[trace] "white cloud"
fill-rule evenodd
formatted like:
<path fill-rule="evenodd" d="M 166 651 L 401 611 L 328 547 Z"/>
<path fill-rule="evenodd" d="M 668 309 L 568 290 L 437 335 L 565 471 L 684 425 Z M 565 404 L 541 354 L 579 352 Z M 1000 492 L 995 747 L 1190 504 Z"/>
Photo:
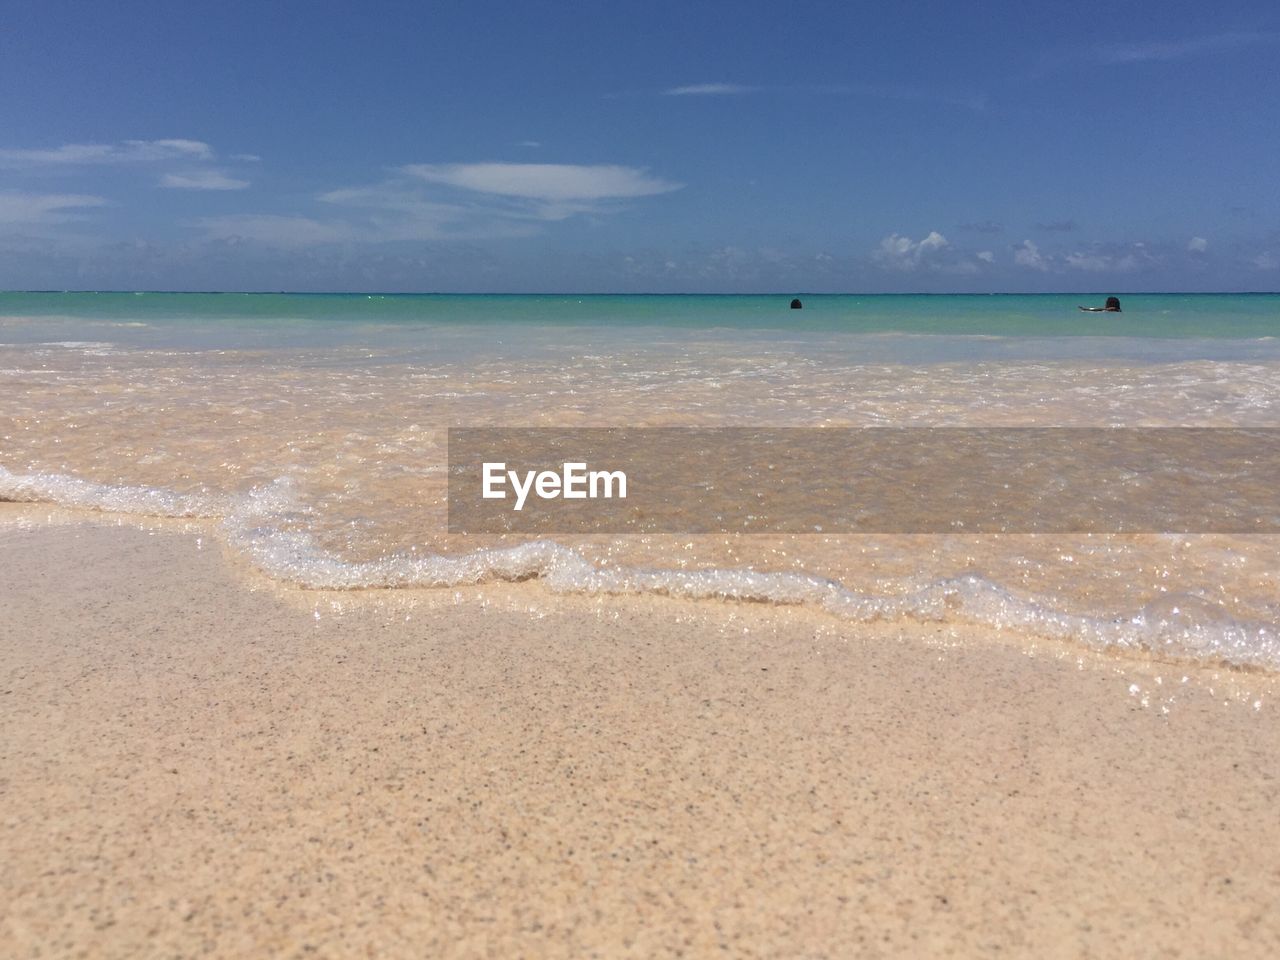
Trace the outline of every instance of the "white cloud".
<path fill-rule="evenodd" d="M 297 247 L 336 243 L 375 243 L 529 236 L 539 231 L 546 222 L 562 220 L 577 214 L 606 214 L 619 210 L 618 201 L 673 191 L 680 187 L 632 167 L 541 164 L 481 163 L 442 165 L 415 165 L 402 168 L 396 177 L 370 185 L 328 191 L 316 199 L 336 209 L 332 215 L 298 216 L 247 214 L 207 218 L 197 222 L 209 237 L 227 240 L 249 240 L 280 247 Z M 465 192 L 460 200 L 454 190 Z"/>
<path fill-rule="evenodd" d="M 18 191 L 0 191 L 0 224 L 39 224 L 60 223 L 82 218 L 76 211 L 107 205 L 107 201 L 101 197 L 77 194 L 41 194 Z"/>
<path fill-rule="evenodd" d="M 981 251 L 976 254 L 976 258 L 988 264 L 994 263 L 995 259 L 993 252 L 988 250 L 989 251 Z"/>
<path fill-rule="evenodd" d="M 1099 243 L 1086 250 L 1077 250 L 1055 255 L 1043 252 L 1034 241 L 1028 240 L 1013 248 L 1013 262 L 1019 266 L 1042 272 L 1058 271 L 1064 269 L 1093 273 L 1131 273 L 1161 264 L 1162 258 L 1153 253 L 1144 242 L 1118 243 Z"/>
<path fill-rule="evenodd" d="M 250 186 L 249 181 L 233 178 L 220 171 L 214 170 L 206 170 L 175 174 L 167 174 L 161 178 L 159 185 L 163 188 L 219 191 L 240 190 Z"/>
<path fill-rule="evenodd" d="M 1118 258 L 1095 252 L 1074 252 L 1066 255 L 1063 260 L 1067 267 L 1088 272 L 1130 272 L 1137 269 L 1138 264 L 1136 258 L 1130 254 Z"/>
<path fill-rule="evenodd" d="M 884 238 L 873 252 L 873 260 L 885 269 L 907 272 L 918 270 L 955 275 L 971 275 L 979 272 L 981 268 L 975 259 L 956 250 L 939 231 L 932 231 L 918 242 L 896 233 Z M 978 260 L 984 259 L 979 255 Z"/>
<path fill-rule="evenodd" d="M 128 140 L 107 144 L 66 144 L 57 147 L 40 149 L 0 149 L 0 167 L 21 170 L 46 171 L 62 168 L 69 169 L 93 166 L 130 166 L 159 167 L 162 174 L 156 182 L 159 187 L 173 189 L 226 191 L 244 189 L 250 185 L 247 180 L 233 177 L 211 166 L 216 156 L 211 146 L 203 141 L 176 138 L 152 140 Z M 258 161 L 258 156 L 250 154 L 237 154 L 233 159 L 245 162 Z"/>
<path fill-rule="evenodd" d="M 1098 244 L 1088 251 L 1076 251 L 1063 256 L 1065 267 L 1090 272 L 1130 273 L 1161 264 L 1162 257 L 1157 254 L 1153 254 L 1144 242 L 1139 241 L 1126 244 Z"/>
<path fill-rule="evenodd" d="M 471 163 L 467 164 L 424 164 L 405 166 L 402 171 L 423 181 L 480 193 L 522 199 L 554 202 L 624 199 L 668 193 L 679 189 L 684 185 L 652 177 L 644 169 L 614 165 L 583 165 L 504 163 Z"/>
<path fill-rule="evenodd" d="M 348 239 L 374 242 L 524 236 L 536 231 L 536 220 L 545 219 L 519 205 L 513 207 L 505 201 L 461 203 L 441 202 L 428 195 L 430 189 L 412 180 L 391 180 L 369 186 L 330 191 L 318 197 L 322 202 L 351 210 L 351 232 Z"/>
<path fill-rule="evenodd" d="M 1268 251 L 1259 254 L 1250 260 L 1250 263 L 1259 269 L 1268 271 L 1280 269 L 1280 255 L 1273 252 Z"/>
<path fill-rule="evenodd" d="M 125 143 L 129 148 L 152 154 L 161 159 L 166 159 L 172 155 L 201 159 L 209 159 L 214 155 L 210 146 L 204 142 L 184 139 L 169 139 L 153 141 L 126 141 Z"/>
<path fill-rule="evenodd" d="M 1041 253 L 1037 245 L 1032 240 L 1024 240 L 1023 244 L 1015 249 L 1013 257 L 1015 264 L 1044 272 L 1049 270 L 1051 265 L 1050 259 Z"/>
<path fill-rule="evenodd" d="M 367 244 L 530 236 L 537 229 L 533 224 L 497 219 L 462 208 L 421 204 L 394 208 L 389 202 L 378 207 L 354 206 L 348 214 L 329 218 L 262 214 L 242 214 L 203 218 L 196 223 L 209 238 L 231 241 L 251 241 L 273 247 L 289 249 L 335 244 Z"/>
<path fill-rule="evenodd" d="M 351 225 L 340 222 L 328 223 L 307 217 L 252 214 L 242 214 L 201 219 L 197 223 L 210 238 L 225 240 L 250 240 L 277 247 L 292 248 L 345 241 L 355 238 Z"/>
<path fill-rule="evenodd" d="M 483 195 L 458 202 L 443 200 L 435 183 L 412 174 L 363 187 L 350 187 L 322 193 L 316 200 L 335 208 L 333 215 L 303 216 L 244 214 L 203 219 L 197 223 L 212 238 L 264 243 L 276 247 L 304 247 L 330 243 L 382 243 L 532 236 L 544 221 L 564 219 L 576 212 L 606 212 L 596 201 L 569 201 L 547 202 L 503 195 Z"/>
<path fill-rule="evenodd" d="M 258 155 L 250 153 L 237 153 L 230 156 L 229 160 L 240 162 L 252 162 L 256 163 L 261 161 L 261 157 Z"/>
<path fill-rule="evenodd" d="M 873 255 L 877 262 L 888 268 L 906 271 L 914 270 L 922 265 L 933 265 L 938 254 L 950 247 L 945 237 L 936 231 L 931 231 L 926 237 L 917 242 L 896 233 L 884 238 Z"/>
<path fill-rule="evenodd" d="M 540 141 L 532 140 L 523 140 L 516 143 L 516 146 L 520 147 L 534 149 L 539 148 L 543 145 Z"/>
<path fill-rule="evenodd" d="M 1204 238 L 1196 236 L 1190 239 L 1187 246 L 1188 251 L 1199 253 L 1206 252 L 1209 245 L 1208 241 Z"/>
<path fill-rule="evenodd" d="M 663 90 L 664 95 L 673 96 L 717 96 L 742 94 L 752 92 L 759 88 L 732 83 L 716 82 L 679 86 Z"/>
<path fill-rule="evenodd" d="M 934 88 L 900 84 L 872 83 L 851 84 L 845 83 L 815 83 L 780 85 L 750 85 L 727 82 L 706 82 L 672 87 L 656 91 L 660 95 L 672 97 L 727 97 L 766 92 L 784 95 L 813 97 L 838 96 L 860 97 L 896 101 L 931 103 L 981 112 L 987 108 L 986 94 L 962 89 Z M 604 94 L 605 99 L 616 99 L 640 95 L 635 92 Z"/>
<path fill-rule="evenodd" d="M 209 165 L 216 159 L 212 146 L 202 141 L 175 138 L 152 140 L 128 140 L 107 144 L 66 144 L 57 147 L 38 149 L 0 149 L 0 167 L 21 170 L 44 171 L 95 166 L 124 166 L 159 167 L 163 173 L 156 182 L 159 187 L 172 189 L 228 191 L 244 189 L 250 185 L 247 180 L 235 178 Z M 247 162 L 258 160 L 255 154 L 237 154 L 234 159 Z"/>
<path fill-rule="evenodd" d="M 208 160 L 213 158 L 213 150 L 205 142 L 183 139 L 163 139 L 159 140 L 128 140 L 115 144 L 68 144 L 48 149 L 16 149 L 0 148 L 0 165 L 11 167 L 71 166 L 81 165 L 156 162 L 170 160 Z"/>
<path fill-rule="evenodd" d="M 1280 34 L 1256 32 L 1234 32 L 1206 36 L 1178 41 L 1155 41 L 1101 45 L 1096 50 L 1096 57 L 1105 63 L 1120 64 L 1156 61 L 1168 61 L 1229 51 L 1249 46 L 1274 42 L 1280 38 Z"/>
<path fill-rule="evenodd" d="M 439 218 L 466 213 L 469 208 L 463 205 L 436 202 L 426 199 L 413 183 L 401 181 L 388 181 L 370 186 L 338 189 L 321 194 L 318 199 L 325 203 L 360 208 L 428 214 Z"/>

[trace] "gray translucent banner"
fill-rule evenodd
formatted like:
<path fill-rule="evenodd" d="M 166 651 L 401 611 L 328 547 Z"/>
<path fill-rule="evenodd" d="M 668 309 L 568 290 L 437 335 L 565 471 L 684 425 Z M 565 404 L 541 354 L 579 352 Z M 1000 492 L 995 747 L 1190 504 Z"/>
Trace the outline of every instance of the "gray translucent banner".
<path fill-rule="evenodd" d="M 454 533 L 611 534 L 678 533 L 1280 533 L 1280 429 L 1192 428 L 867 428 L 851 429 L 665 428 L 449 429 L 449 531 Z"/>

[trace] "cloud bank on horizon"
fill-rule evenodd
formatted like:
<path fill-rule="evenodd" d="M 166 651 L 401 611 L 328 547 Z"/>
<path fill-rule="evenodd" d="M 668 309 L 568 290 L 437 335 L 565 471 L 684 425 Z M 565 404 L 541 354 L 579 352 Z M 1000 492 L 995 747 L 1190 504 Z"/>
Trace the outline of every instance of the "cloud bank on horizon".
<path fill-rule="evenodd" d="M 1070 17 L 1006 4 L 1021 17 L 998 39 L 956 10 L 902 11 L 873 24 L 825 5 L 801 3 L 785 22 L 751 1 L 730 33 L 707 12 L 660 4 L 584 18 L 493 15 L 485 2 L 447 13 L 387 0 L 363 14 L 229 31 L 255 8 L 239 0 L 185 19 L 171 10 L 163 32 L 124 37 L 109 27 L 155 9 L 127 0 L 115 14 L 75 7 L 77 30 L 68 37 L 60 0 L 33 10 L 27 34 L 0 39 L 0 81 L 24 92 L 0 107 L 0 287 L 299 288 L 506 290 L 845 290 L 1274 289 L 1280 285 L 1280 203 L 1271 172 L 1280 134 L 1261 106 L 1280 94 L 1271 61 L 1280 43 L 1280 13 L 1263 3 L 1220 22 L 1099 7 Z M 426 64 L 410 40 L 427 29 L 459 38 Z M 257 94 L 216 66 L 241 63 Z M 197 87 L 175 79 L 199 65 L 212 79 Z M 83 88 L 95 88 L 94 107 L 81 106 Z M 602 98 L 601 89 L 649 91 Z M 284 61 L 272 45 L 292 44 Z"/>

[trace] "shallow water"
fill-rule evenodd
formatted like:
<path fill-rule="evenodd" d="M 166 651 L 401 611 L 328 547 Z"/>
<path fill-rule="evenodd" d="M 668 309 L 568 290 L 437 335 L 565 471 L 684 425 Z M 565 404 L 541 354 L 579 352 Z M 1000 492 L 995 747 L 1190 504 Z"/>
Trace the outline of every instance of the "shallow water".
<path fill-rule="evenodd" d="M 445 432 L 449 426 L 1280 426 L 1280 343 L 1260 337 L 1191 337 L 999 335 L 1013 320 L 998 310 L 981 326 L 983 298 L 911 298 L 896 324 L 875 332 L 823 331 L 824 311 L 805 309 L 803 325 L 767 298 L 604 298 L 566 323 L 541 322 L 548 298 L 461 298 L 466 309 L 425 319 L 419 303 L 373 322 L 347 298 L 302 298 L 303 305 L 257 297 L 229 318 L 210 313 L 212 298 L 106 296 L 98 309 L 82 298 L 69 314 L 65 295 L 23 295 L 22 314 L 0 319 L 0 497 L 149 515 L 209 516 L 218 522 L 228 542 L 269 575 L 313 587 L 409 587 L 539 577 L 553 590 L 660 593 L 814 605 L 842 617 L 973 621 L 1106 647 L 1280 669 L 1280 538 L 1258 535 L 583 535 L 538 539 L 446 533 Z M 1274 300 L 1222 298 L 1209 330 L 1279 327 Z M 1007 310 L 1040 313 L 1073 311 L 1074 298 L 1012 298 Z M 651 323 L 652 301 L 662 300 L 682 322 Z M 1126 298 L 1126 325 L 1151 321 L 1136 298 Z M 929 326 L 988 329 L 983 335 L 918 334 Z M 314 300 L 331 310 L 322 320 L 295 315 Z M 1210 298 L 1192 298 L 1198 315 L 1213 308 Z M 947 301 L 964 301 L 958 323 Z"/>

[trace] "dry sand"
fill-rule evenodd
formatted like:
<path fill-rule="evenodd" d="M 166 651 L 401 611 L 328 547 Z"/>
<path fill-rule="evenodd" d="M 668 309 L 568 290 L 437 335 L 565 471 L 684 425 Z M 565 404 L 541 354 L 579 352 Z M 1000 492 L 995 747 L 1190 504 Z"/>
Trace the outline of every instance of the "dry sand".
<path fill-rule="evenodd" d="M 210 536 L 97 521 L 50 526 L 48 509 L 0 504 L 0 801 L 0 954 L 6 957 L 905 956 L 1277 956 L 1280 938 L 1280 707 L 1271 677 L 1103 657 L 932 624 L 854 626 L 794 609 L 650 599 L 558 597 L 535 584 L 364 597 L 280 589 L 235 566 Z"/>

